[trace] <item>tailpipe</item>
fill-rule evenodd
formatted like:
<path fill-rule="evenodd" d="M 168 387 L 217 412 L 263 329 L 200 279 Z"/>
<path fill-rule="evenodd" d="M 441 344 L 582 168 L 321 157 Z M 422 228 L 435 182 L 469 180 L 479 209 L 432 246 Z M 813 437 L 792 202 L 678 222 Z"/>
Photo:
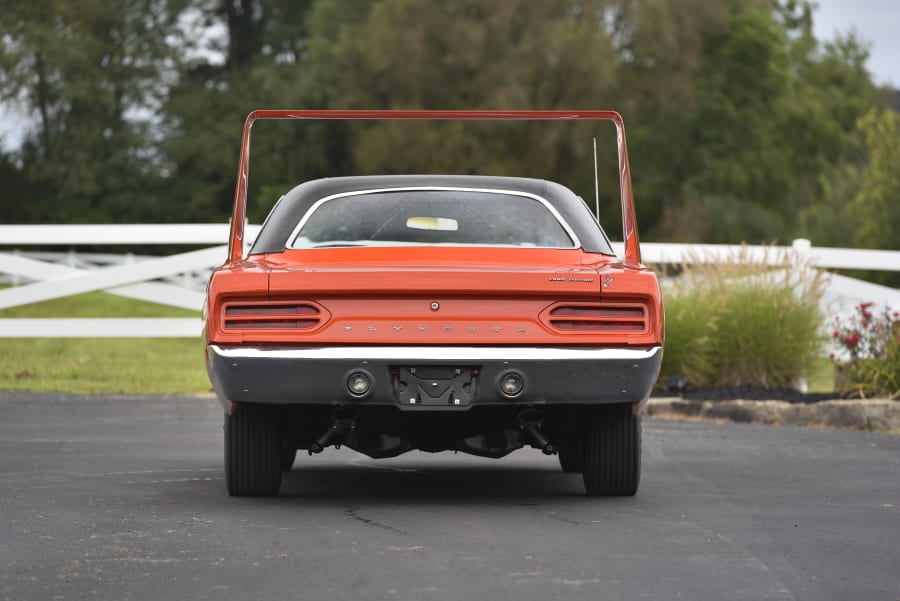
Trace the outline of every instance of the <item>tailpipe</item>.
<path fill-rule="evenodd" d="M 333 424 L 315 441 L 310 445 L 309 454 L 320 453 L 329 445 L 336 440 L 335 444 L 340 444 L 345 434 L 356 427 L 356 422 L 359 416 L 359 412 L 355 407 L 347 406 L 342 406 L 335 409 L 332 415 Z"/>
<path fill-rule="evenodd" d="M 542 423 L 546 419 L 546 415 L 541 411 L 533 409 L 529 409 L 519 413 L 518 417 L 521 429 L 525 434 L 527 441 L 547 455 L 551 455 L 557 452 L 556 448 L 544 434 L 540 430 Z"/>

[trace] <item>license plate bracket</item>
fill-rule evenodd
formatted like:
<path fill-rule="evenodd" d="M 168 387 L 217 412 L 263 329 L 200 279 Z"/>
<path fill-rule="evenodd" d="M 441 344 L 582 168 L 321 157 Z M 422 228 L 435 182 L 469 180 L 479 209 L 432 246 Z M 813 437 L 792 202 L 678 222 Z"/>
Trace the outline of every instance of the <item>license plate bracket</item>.
<path fill-rule="evenodd" d="M 476 391 L 478 370 L 472 367 L 425 366 L 401 366 L 392 368 L 394 393 L 399 404 L 409 407 L 439 407 L 443 408 L 468 407 L 471 403 Z"/>

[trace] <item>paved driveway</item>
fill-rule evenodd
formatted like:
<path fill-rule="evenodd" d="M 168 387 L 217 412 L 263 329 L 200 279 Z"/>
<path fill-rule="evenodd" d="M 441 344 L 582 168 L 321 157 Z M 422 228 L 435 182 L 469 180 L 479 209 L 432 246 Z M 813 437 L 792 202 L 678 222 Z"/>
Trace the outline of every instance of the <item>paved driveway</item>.
<path fill-rule="evenodd" d="M 644 482 L 634 499 L 601 499 L 582 497 L 580 477 L 561 473 L 556 461 L 535 451 L 519 451 L 498 462 L 460 455 L 412 453 L 393 460 L 372 461 L 346 449 L 298 459 L 278 499 L 231 499 L 225 494 L 221 471 L 221 415 L 214 400 L 201 398 L 73 397 L 0 392 L 0 599 L 346 599 L 373 600 L 725 599 L 900 600 L 900 437 L 847 431 L 645 420 Z"/>

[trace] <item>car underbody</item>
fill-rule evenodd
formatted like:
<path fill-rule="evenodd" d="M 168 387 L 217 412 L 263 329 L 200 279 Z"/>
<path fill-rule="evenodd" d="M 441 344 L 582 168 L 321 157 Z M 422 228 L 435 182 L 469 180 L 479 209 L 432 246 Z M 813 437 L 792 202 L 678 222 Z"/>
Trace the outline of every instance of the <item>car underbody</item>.
<path fill-rule="evenodd" d="M 588 494 L 626 496 L 635 495 L 640 481 L 641 419 L 635 404 L 523 406 L 482 406 L 463 411 L 406 411 L 390 406 L 275 405 L 238 403 L 230 415 L 225 416 L 226 485 L 232 494 L 240 496 L 276 496 L 280 487 L 283 473 L 293 467 L 298 449 L 315 455 L 330 447 L 338 449 L 345 446 L 374 458 L 393 457 L 414 450 L 428 452 L 457 451 L 490 458 L 499 458 L 525 446 L 538 448 L 548 455 L 558 455 L 561 468 L 569 473 L 581 473 Z"/>
<path fill-rule="evenodd" d="M 539 448 L 547 454 L 554 454 L 561 448 L 569 449 L 577 446 L 581 427 L 592 407 L 583 405 L 524 406 L 479 406 L 463 412 L 449 411 L 406 411 L 390 406 L 371 406 L 283 405 L 266 409 L 276 412 L 283 427 L 282 437 L 285 446 L 307 451 L 311 454 L 322 452 L 328 446 L 345 446 L 374 458 L 392 457 L 414 450 L 427 452 L 456 451 L 489 458 L 499 458 L 525 446 Z"/>

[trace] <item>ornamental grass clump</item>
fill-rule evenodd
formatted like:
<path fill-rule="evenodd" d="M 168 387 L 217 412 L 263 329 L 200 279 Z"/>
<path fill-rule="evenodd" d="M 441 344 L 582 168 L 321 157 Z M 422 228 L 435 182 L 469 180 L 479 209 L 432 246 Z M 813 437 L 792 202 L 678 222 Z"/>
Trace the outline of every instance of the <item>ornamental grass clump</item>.
<path fill-rule="evenodd" d="M 837 315 L 832 321 L 834 329 L 832 335 L 846 361 L 842 363 L 834 354 L 830 355 L 841 375 L 840 392 L 846 396 L 886 396 L 890 398 L 900 398 L 900 313 L 887 307 L 878 312 L 870 301 L 856 305 L 853 315 L 842 321 Z"/>
<path fill-rule="evenodd" d="M 814 269 L 792 252 L 771 250 L 766 255 L 752 254 L 749 248 L 744 247 L 719 262 L 705 261 L 699 255 L 683 266 L 683 272 L 669 284 L 665 296 L 667 328 L 665 352 L 660 383 L 676 375 L 686 378 L 688 388 L 735 387 L 747 386 L 774 389 L 792 389 L 807 377 L 822 351 L 823 338 L 821 330 L 824 319 L 819 307 L 827 275 Z M 778 266 L 770 266 L 770 257 L 774 257 Z"/>

